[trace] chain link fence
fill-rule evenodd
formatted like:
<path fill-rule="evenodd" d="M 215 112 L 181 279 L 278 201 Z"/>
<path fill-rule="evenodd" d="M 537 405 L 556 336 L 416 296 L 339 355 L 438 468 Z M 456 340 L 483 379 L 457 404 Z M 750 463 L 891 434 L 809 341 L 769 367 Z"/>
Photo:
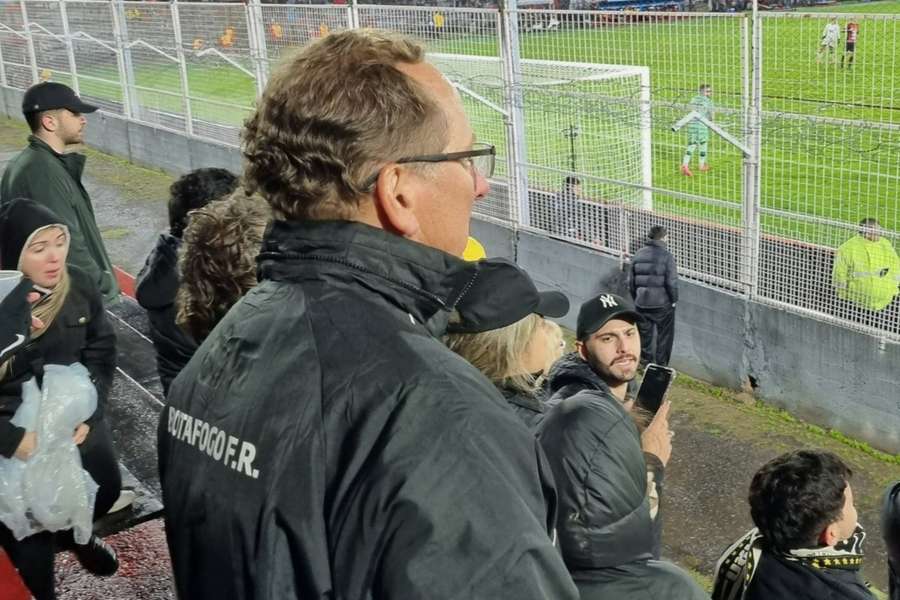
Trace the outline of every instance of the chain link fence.
<path fill-rule="evenodd" d="M 900 16 L 809 13 L 724 14 L 382 6 L 102 1 L 98 0 L 16 0 L 0 4 L 0 85 L 22 90 L 46 78 L 66 83 L 107 112 L 206 139 L 237 146 L 241 126 L 272 70 L 290 51 L 331 32 L 362 26 L 395 30 L 423 40 L 433 61 L 457 87 L 480 139 L 497 145 L 499 167 L 489 196 L 475 207 L 479 215 L 626 258 L 640 246 L 651 224 L 666 224 L 682 274 L 706 284 L 887 339 L 900 340 L 899 267 L 895 260 L 900 233 Z M 878 235 L 858 223 L 867 218 L 879 221 Z"/>

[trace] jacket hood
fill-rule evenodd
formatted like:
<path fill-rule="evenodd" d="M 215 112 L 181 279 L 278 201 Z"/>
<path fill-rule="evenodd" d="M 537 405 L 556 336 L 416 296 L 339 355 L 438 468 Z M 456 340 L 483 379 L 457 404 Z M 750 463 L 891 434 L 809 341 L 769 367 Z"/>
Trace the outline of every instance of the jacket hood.
<path fill-rule="evenodd" d="M 505 279 L 528 278 L 524 271 L 505 259 L 492 259 L 470 262 L 438 250 L 361 223 L 344 221 L 308 221 L 300 222 L 274 221 L 267 231 L 259 256 L 259 280 L 291 281 L 318 276 L 327 271 L 338 277 L 350 277 L 407 312 L 417 321 L 426 325 L 432 335 L 444 335 L 452 314 L 455 320 L 485 323 L 503 315 L 493 315 L 478 294 L 469 294 L 480 277 Z"/>
<path fill-rule="evenodd" d="M 570 397 L 583 390 L 593 390 L 611 394 L 609 387 L 582 357 L 576 352 L 571 352 L 562 357 L 552 366 L 548 375 L 548 389 L 551 403 L 555 403 L 563 399 Z"/>
<path fill-rule="evenodd" d="M 178 250 L 182 241 L 168 233 L 164 233 L 159 236 L 157 243 L 137 277 L 135 292 L 136 299 L 143 308 L 150 310 L 158 310 L 174 304 L 180 281 L 177 269 Z"/>
<path fill-rule="evenodd" d="M 622 405 L 607 395 L 594 390 L 586 390 L 564 400 L 548 412 L 538 431 L 538 437 L 550 463 L 559 496 L 557 527 L 561 552 L 569 570 L 603 569 L 651 559 L 653 555 L 653 527 L 647 495 L 647 474 L 636 426 Z"/>
<path fill-rule="evenodd" d="M 68 237 L 68 228 L 58 216 L 50 210 L 39 203 L 25 198 L 18 198 L 6 204 L 0 212 L 0 268 L 10 270 L 18 270 L 20 258 L 23 250 L 33 235 L 38 231 L 47 227 L 56 226 L 64 230 Z"/>

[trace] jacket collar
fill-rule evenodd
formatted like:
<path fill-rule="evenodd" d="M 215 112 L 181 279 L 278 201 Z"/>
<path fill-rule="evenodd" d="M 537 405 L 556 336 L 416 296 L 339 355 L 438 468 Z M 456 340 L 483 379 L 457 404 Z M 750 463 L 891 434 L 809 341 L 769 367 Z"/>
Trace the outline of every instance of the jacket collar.
<path fill-rule="evenodd" d="M 645 243 L 646 246 L 654 246 L 664 248 L 666 248 L 666 242 L 659 240 L 648 239 Z"/>
<path fill-rule="evenodd" d="M 552 366 L 548 376 L 549 391 L 555 397 L 560 400 L 571 396 L 584 389 L 600 391 L 611 395 L 612 393 L 608 385 L 577 352 L 570 352 L 562 357 Z"/>
<path fill-rule="evenodd" d="M 69 152 L 61 154 L 57 152 L 47 143 L 34 135 L 30 135 L 28 139 L 30 147 L 36 150 L 48 152 L 62 162 L 64 167 L 74 179 L 80 183 L 86 161 L 86 157 L 82 154 L 75 152 Z"/>
<path fill-rule="evenodd" d="M 453 310 L 461 307 L 461 301 L 479 273 L 479 263 L 468 262 L 438 250 L 361 223 L 346 221 L 310 221 L 298 222 L 276 221 L 268 228 L 259 257 L 259 278 L 280 281 L 300 280 L 313 274 L 357 283 L 384 297 L 427 327 L 433 335 L 443 335 Z"/>

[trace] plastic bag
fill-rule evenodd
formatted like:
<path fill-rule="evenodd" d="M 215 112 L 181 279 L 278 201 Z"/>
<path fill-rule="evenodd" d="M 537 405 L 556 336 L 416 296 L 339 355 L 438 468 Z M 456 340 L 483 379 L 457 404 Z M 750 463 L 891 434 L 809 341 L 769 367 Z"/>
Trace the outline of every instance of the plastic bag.
<path fill-rule="evenodd" d="M 37 433 L 37 450 L 27 461 L 0 457 L 0 518 L 18 540 L 38 532 L 72 529 L 76 543 L 82 544 L 88 541 L 92 532 L 94 503 L 98 486 L 83 468 L 79 451 L 73 440 L 74 430 L 95 412 L 97 404 L 97 394 L 87 369 L 78 362 L 68 366 L 48 365 L 44 366 L 43 385 L 40 389 L 33 377 L 22 385 L 22 403 L 12 420 L 13 424 Z"/>

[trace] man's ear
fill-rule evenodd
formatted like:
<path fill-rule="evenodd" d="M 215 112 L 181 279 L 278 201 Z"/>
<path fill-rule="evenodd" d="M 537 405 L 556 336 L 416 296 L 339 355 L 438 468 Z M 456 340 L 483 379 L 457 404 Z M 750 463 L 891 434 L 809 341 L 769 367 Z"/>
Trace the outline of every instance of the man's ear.
<path fill-rule="evenodd" d="M 575 348 L 579 355 L 586 361 L 588 360 L 587 352 L 585 344 L 580 340 L 575 340 Z"/>
<path fill-rule="evenodd" d="M 836 523 L 832 523 L 827 526 L 820 536 L 820 543 L 825 546 L 832 547 L 841 541 L 838 532 L 838 527 Z"/>
<path fill-rule="evenodd" d="M 373 200 L 378 220 L 382 228 L 395 233 L 409 239 L 417 239 L 420 232 L 420 224 L 417 216 L 418 182 L 414 176 L 400 165 L 392 164 L 382 169 L 376 181 L 373 193 Z"/>
<path fill-rule="evenodd" d="M 54 132 L 58 126 L 58 122 L 56 113 L 52 111 L 48 111 L 41 114 L 39 121 L 42 128 L 49 132 Z"/>

